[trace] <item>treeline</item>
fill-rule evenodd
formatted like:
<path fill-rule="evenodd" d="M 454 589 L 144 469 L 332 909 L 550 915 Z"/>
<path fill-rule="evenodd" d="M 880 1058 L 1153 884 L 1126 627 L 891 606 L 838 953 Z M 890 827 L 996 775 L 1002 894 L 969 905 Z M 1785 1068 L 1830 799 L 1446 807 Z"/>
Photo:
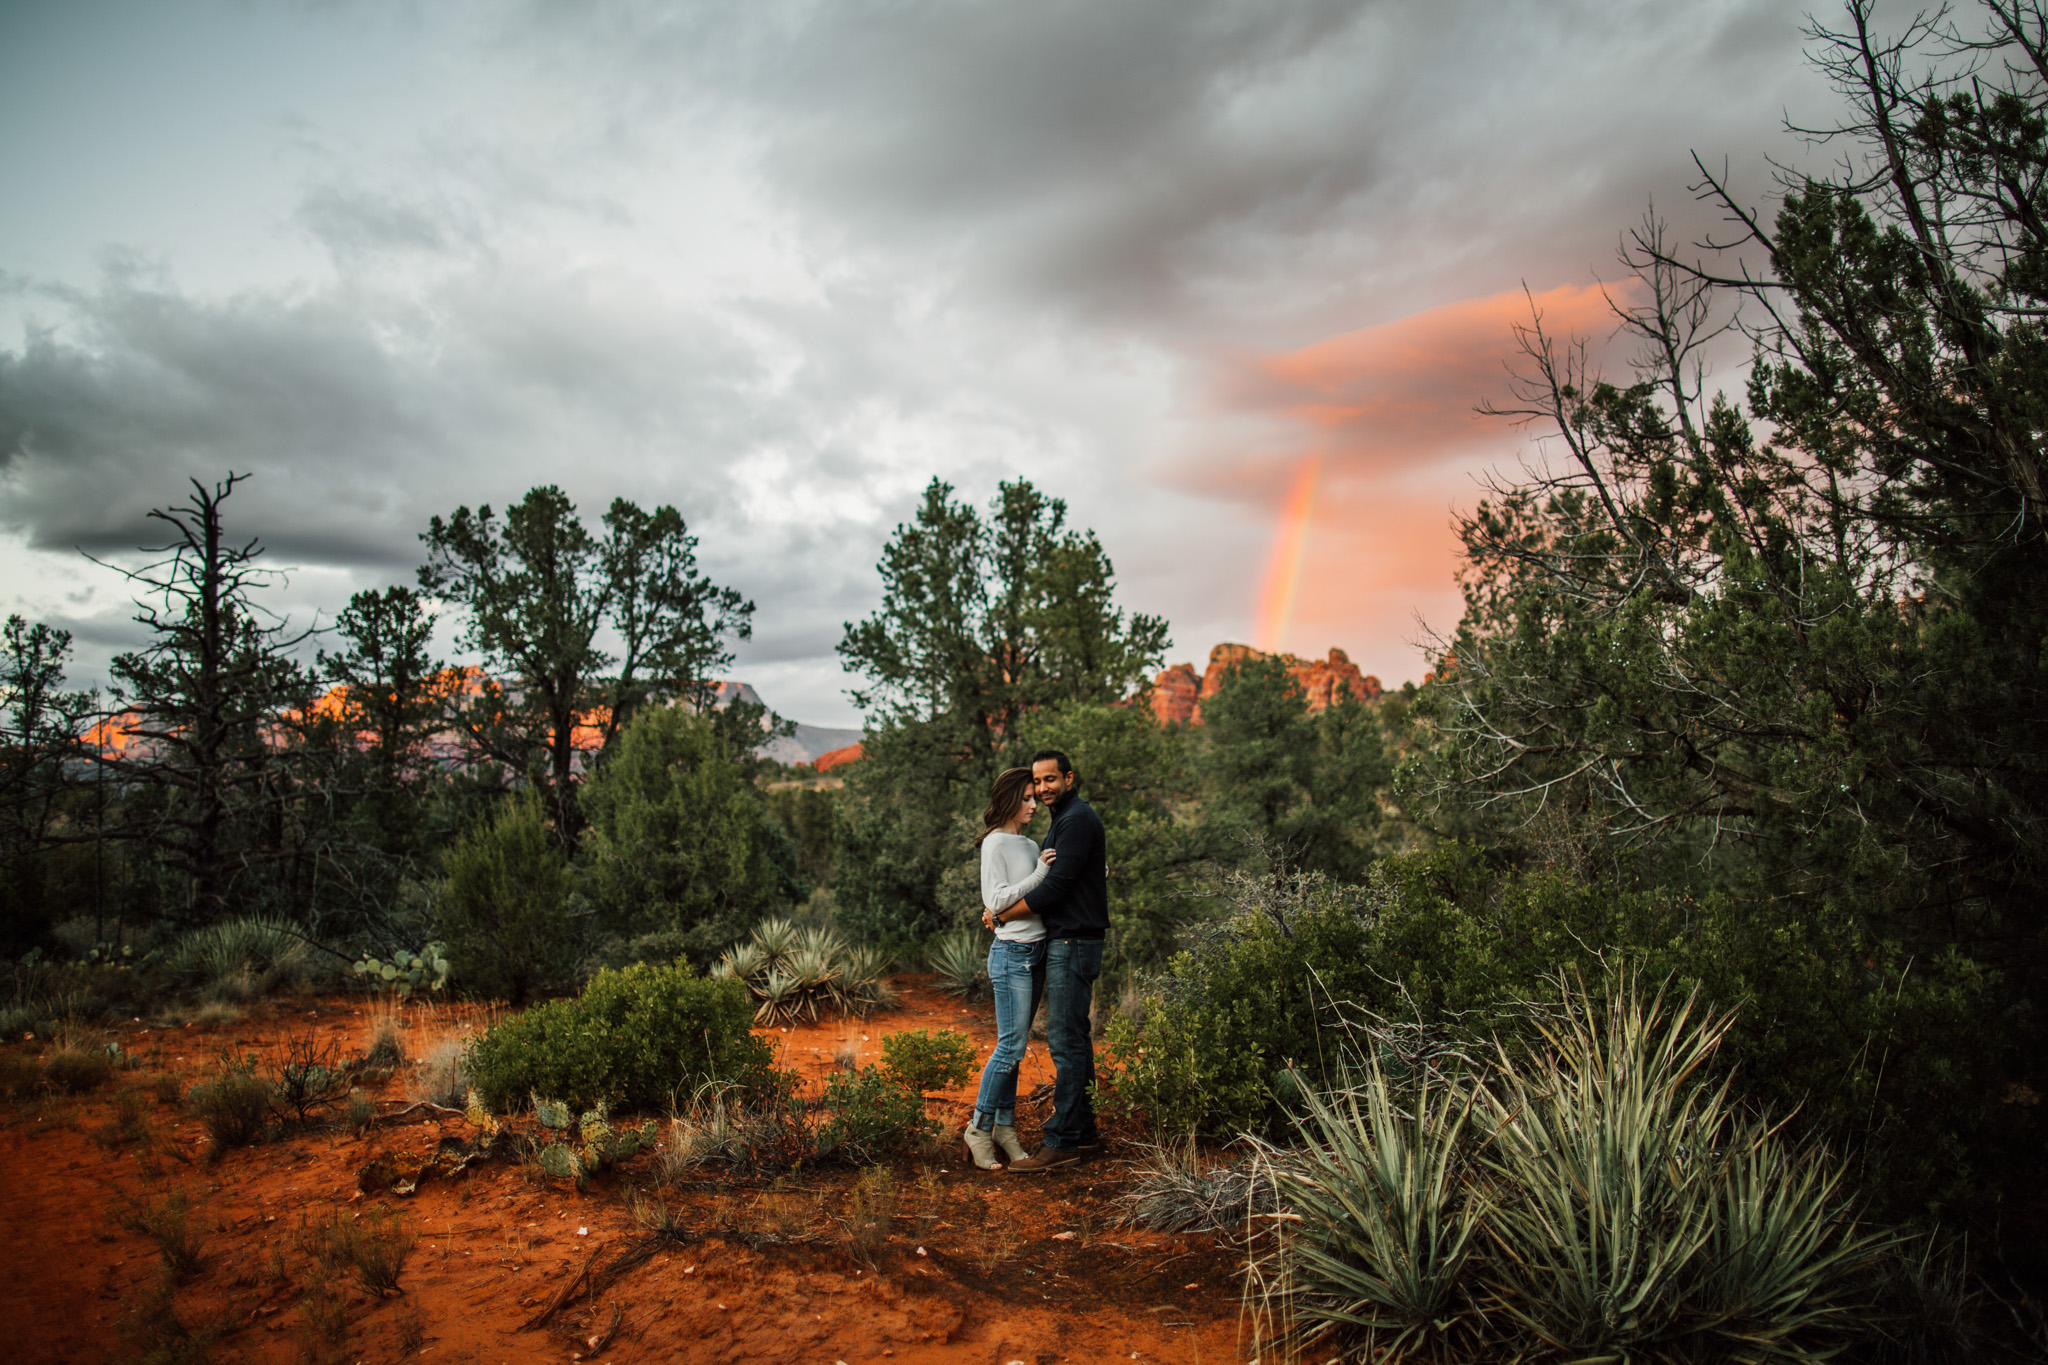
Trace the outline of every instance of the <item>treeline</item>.
<path fill-rule="evenodd" d="M 293 630 L 265 613 L 262 547 L 229 519 L 233 476 L 152 517 L 170 532 L 147 567 L 130 571 L 149 643 L 114 660 L 108 696 L 65 690 L 67 635 L 12 619 L 4 662 L 6 815 L 0 871 L 9 952 L 135 960 L 219 921 L 264 918 L 294 929 L 336 963 L 444 940 L 463 989 L 515 998 L 573 986 L 594 967 L 688 955 L 702 966 L 768 913 L 807 915 L 912 960 L 931 936 L 978 921 L 973 843 L 990 779 L 1039 745 L 1076 752 L 1117 843 L 1118 975 L 1161 968 L 1188 925 L 1212 916 L 1207 888 L 1221 870 L 1278 864 L 1357 878 L 1384 847 L 1381 808 L 1391 764 L 1379 713 L 1354 700 L 1312 716 L 1298 684 L 1276 660 L 1233 669 L 1200 732 L 1158 727 L 1141 695 L 1167 644 L 1165 623 L 1117 607 L 1112 562 L 1093 534 L 1066 526 L 1064 505 L 1022 481 L 1001 486 L 987 517 L 938 482 L 884 551 L 885 602 L 841 644 L 869 719 L 866 755 L 843 788 L 757 756 L 785 723 L 748 703 L 715 704 L 716 679 L 749 629 L 754 604 L 699 574 L 681 514 L 616 501 L 592 529 L 556 488 L 535 489 L 500 518 L 489 506 L 431 520 L 417 583 L 357 593 L 327 631 Z M 434 657 L 435 604 L 452 611 L 470 668 Z"/>
<path fill-rule="evenodd" d="M 277 583 L 258 542 L 228 517 L 238 475 L 150 515 L 165 533 L 142 568 L 121 570 L 136 589 L 144 646 L 113 659 L 107 696 L 66 690 L 67 633 L 11 618 L 0 663 L 0 891 L 6 952 L 136 963 L 168 952 L 178 938 L 224 921 L 271 920 L 333 963 L 446 937 L 468 961 L 459 974 L 473 990 L 512 996 L 575 981 L 590 958 L 617 957 L 631 940 L 661 932 L 704 949 L 810 889 L 793 846 L 765 816 L 754 749 L 779 723 L 756 705 L 713 706 L 716 679 L 749 631 L 754 605 L 697 570 L 694 540 L 677 510 L 616 500 L 592 528 L 557 488 L 535 488 L 501 517 L 488 505 L 429 522 L 417 584 L 356 593 L 329 630 L 290 629 L 264 607 Z M 437 607 L 454 611 L 471 668 L 452 668 L 432 653 Z M 688 768 L 688 790 L 660 793 L 642 770 L 649 761 Z M 647 886 L 662 857 L 686 856 L 692 872 Z M 688 798 L 691 818 L 661 831 L 659 808 Z"/>

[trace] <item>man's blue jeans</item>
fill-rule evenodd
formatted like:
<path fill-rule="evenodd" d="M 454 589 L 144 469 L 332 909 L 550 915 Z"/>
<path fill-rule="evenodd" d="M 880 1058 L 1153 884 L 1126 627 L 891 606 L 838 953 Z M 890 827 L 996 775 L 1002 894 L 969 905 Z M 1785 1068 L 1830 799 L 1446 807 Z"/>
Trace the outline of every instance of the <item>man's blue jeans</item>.
<path fill-rule="evenodd" d="M 996 1016 L 997 1042 L 983 1071 L 973 1124 L 984 1132 L 995 1126 L 1012 1126 L 1019 1067 L 1026 1050 L 1031 1022 L 1044 990 L 1046 941 L 1023 943 L 996 939 L 991 946 L 987 964 Z"/>
<path fill-rule="evenodd" d="M 1046 1146 L 1070 1152 L 1100 1139 L 1090 1091 L 1095 1079 L 1094 1053 L 1090 1018 L 1093 986 L 1101 970 L 1104 948 L 1103 940 L 1048 939 L 1045 971 L 1048 1047 L 1056 1068 L 1054 1113 L 1042 1131 Z"/>

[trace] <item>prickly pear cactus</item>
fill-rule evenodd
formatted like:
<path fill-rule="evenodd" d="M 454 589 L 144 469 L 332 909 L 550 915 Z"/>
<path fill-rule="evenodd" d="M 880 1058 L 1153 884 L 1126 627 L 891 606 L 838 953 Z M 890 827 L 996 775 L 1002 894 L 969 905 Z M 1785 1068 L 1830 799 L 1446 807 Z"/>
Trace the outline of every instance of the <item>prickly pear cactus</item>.
<path fill-rule="evenodd" d="M 488 1110 L 477 1091 L 473 1087 L 469 1093 L 465 1110 L 465 1117 L 478 1131 L 476 1146 L 481 1153 L 488 1154 L 500 1130 L 500 1123 Z"/>
<path fill-rule="evenodd" d="M 653 1120 L 646 1120 L 638 1127 L 614 1131 L 612 1142 L 611 1161 L 624 1160 L 644 1150 L 651 1150 L 656 1146 L 657 1126 Z"/>
<path fill-rule="evenodd" d="M 557 1142 L 542 1148 L 537 1157 L 538 1163 L 544 1172 L 551 1176 L 572 1179 L 581 1184 L 587 1176 L 587 1170 L 584 1162 L 577 1152 L 563 1143 Z"/>
<path fill-rule="evenodd" d="M 566 1130 L 574 1120 L 572 1112 L 568 1105 L 559 1101 L 547 1100 L 529 1092 L 538 1122 L 544 1127 L 554 1130 Z"/>
<path fill-rule="evenodd" d="M 445 989 L 452 970 L 445 944 L 430 940 L 418 953 L 401 947 L 388 959 L 375 958 L 366 953 L 354 965 L 354 972 L 374 988 L 390 989 L 401 998 L 408 998 L 415 992 L 422 989 L 438 992 Z"/>

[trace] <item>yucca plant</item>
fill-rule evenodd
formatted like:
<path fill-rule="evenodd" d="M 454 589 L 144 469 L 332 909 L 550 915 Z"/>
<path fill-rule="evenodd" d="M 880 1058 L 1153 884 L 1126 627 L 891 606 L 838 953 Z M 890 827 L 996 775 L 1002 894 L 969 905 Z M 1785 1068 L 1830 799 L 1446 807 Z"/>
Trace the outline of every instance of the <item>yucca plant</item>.
<path fill-rule="evenodd" d="M 888 965 L 888 956 L 875 949 L 849 947 L 836 930 L 824 926 L 800 930 L 784 918 L 763 921 L 748 939 L 733 945 L 722 954 L 710 972 L 715 977 L 734 976 L 746 984 L 758 1003 L 756 1022 L 765 1025 L 804 1019 L 816 1021 L 825 1010 L 865 1015 L 877 1007 L 893 1003 L 894 997 L 882 979 Z"/>
<path fill-rule="evenodd" d="M 771 970 L 763 977 L 748 984 L 761 1002 L 754 1016 L 755 1025 L 772 1026 L 794 1017 L 797 998 L 797 983 L 794 977 L 779 970 Z"/>
<path fill-rule="evenodd" d="M 936 939 L 926 954 L 927 965 L 940 977 L 940 989 L 964 999 L 973 999 L 986 981 L 986 952 L 984 935 L 969 930 L 950 933 Z"/>
<path fill-rule="evenodd" d="M 896 995 L 886 982 L 886 975 L 891 964 L 891 955 L 885 950 L 871 945 L 848 949 L 843 958 L 843 974 L 840 984 L 840 997 L 844 1010 L 864 1018 L 875 1009 L 888 1007 L 895 1003 Z"/>
<path fill-rule="evenodd" d="M 1467 1358 L 1480 1333 L 1468 1269 L 1489 1204 L 1484 1187 L 1468 1179 L 1467 1127 L 1476 1097 L 1463 1087 L 1425 1077 L 1413 1091 L 1398 1098 L 1378 1057 L 1371 1057 L 1354 1085 L 1331 1092 L 1304 1091 L 1303 1111 L 1295 1121 L 1305 1146 L 1284 1154 L 1265 1147 L 1267 1177 L 1295 1219 L 1276 1254 L 1287 1262 L 1281 1275 L 1261 1277 L 1281 1301 L 1252 1316 L 1255 1322 L 1283 1321 L 1296 1345 L 1342 1344 L 1373 1360 Z"/>
<path fill-rule="evenodd" d="M 1859 1297 L 1853 1287 L 1869 1265 L 1898 1245 L 1896 1237 L 1856 1227 L 1841 1189 L 1841 1175 L 1827 1163 L 1825 1150 L 1788 1151 L 1763 1125 L 1752 1123 L 1735 1133 L 1719 1160 L 1717 1199 L 1707 1260 L 1695 1300 L 1701 1329 L 1724 1341 L 1727 1360 L 1818 1359 L 1831 1352 L 1804 1349 L 1802 1340 L 1836 1336 Z"/>
<path fill-rule="evenodd" d="M 1542 1046 L 1524 1060 L 1501 1049 L 1496 1079 L 1482 1092 L 1494 1136 L 1485 1164 L 1512 1193 L 1488 1224 L 1496 1250 L 1491 1266 L 1499 1311 L 1551 1348 L 1575 1358 L 1622 1357 L 1688 1335 L 1698 1272 L 1712 1241 L 1718 1166 L 1713 1153 L 1731 1124 L 1725 1089 L 1691 1083 L 1725 1033 L 1729 1019 L 1696 1018 L 1693 998 L 1667 1012 L 1661 994 L 1646 1004 L 1627 987 L 1603 1008 L 1582 991 L 1568 991 L 1557 1015 L 1535 1022 Z"/>
<path fill-rule="evenodd" d="M 1896 1252 L 1896 1238 L 1856 1226 L 1835 1164 L 1823 1148 L 1794 1149 L 1759 1119 L 1743 1115 L 1706 1071 L 1731 1019 L 1703 1012 L 1694 996 L 1674 1004 L 1618 974 L 1597 994 L 1561 979 L 1559 1006 L 1534 1018 L 1531 1037 L 1496 1042 L 1485 1070 L 1464 1051 L 1440 1069 L 1421 1067 L 1404 1085 L 1369 1051 L 1354 1085 L 1300 1095 L 1295 1121 L 1305 1141 L 1269 1177 L 1281 1209 L 1272 1251 L 1253 1262 L 1247 1288 L 1255 1333 L 1280 1345 L 1337 1345 L 1346 1359 L 1396 1360 L 1489 1357 L 1594 1362 L 1819 1362 L 1839 1352 L 1877 1260 Z"/>
<path fill-rule="evenodd" d="M 303 969 L 307 943 L 300 927 L 285 920 L 254 916 L 226 920 L 189 932 L 181 938 L 169 956 L 169 967 L 174 975 L 197 984 L 218 985 L 239 977 L 256 989 L 267 990 L 272 984 Z"/>
<path fill-rule="evenodd" d="M 775 917 L 761 921 L 755 928 L 752 937 L 756 946 L 770 959 L 786 958 L 796 948 L 799 935 L 796 926 L 786 919 Z"/>

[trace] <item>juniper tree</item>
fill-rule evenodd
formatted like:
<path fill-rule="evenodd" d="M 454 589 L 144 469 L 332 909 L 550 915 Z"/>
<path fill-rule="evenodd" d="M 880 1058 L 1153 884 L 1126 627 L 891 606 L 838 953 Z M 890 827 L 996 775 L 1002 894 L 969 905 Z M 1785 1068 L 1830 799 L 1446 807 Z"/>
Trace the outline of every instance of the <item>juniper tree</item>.
<path fill-rule="evenodd" d="M 726 641 L 750 638 L 753 605 L 733 589 L 714 584 L 696 567 L 696 541 L 673 506 L 646 511 L 626 499 L 615 499 L 594 534 L 560 488 L 535 487 L 500 520 L 488 504 L 432 519 L 422 538 L 430 555 L 418 574 L 422 590 L 451 602 L 463 614 L 462 643 L 479 654 L 490 677 L 459 714 L 466 732 L 481 754 L 547 786 L 557 834 L 572 846 L 581 824 L 573 798 L 579 730 L 599 750 L 609 746 L 634 713 L 649 702 L 680 700 L 708 708 L 717 674 L 732 663 Z"/>

